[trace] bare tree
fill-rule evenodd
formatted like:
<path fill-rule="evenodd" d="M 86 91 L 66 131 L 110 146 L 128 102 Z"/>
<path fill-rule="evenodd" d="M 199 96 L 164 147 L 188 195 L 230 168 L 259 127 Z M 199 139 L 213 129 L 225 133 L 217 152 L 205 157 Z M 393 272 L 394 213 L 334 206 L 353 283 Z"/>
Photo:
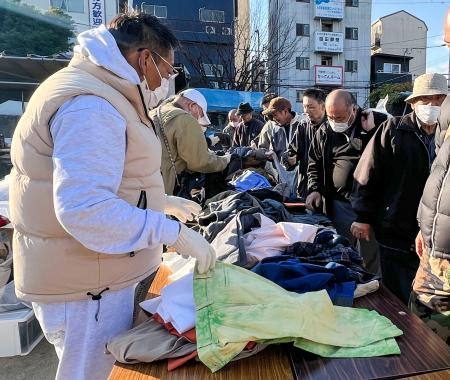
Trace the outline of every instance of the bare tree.
<path fill-rule="evenodd" d="M 219 88 L 225 88 L 237 90 L 249 90 L 266 91 L 272 79 L 267 76 L 271 73 L 276 73 L 279 67 L 287 68 L 292 64 L 294 53 L 298 53 L 298 39 L 295 34 L 295 17 L 285 17 L 283 6 L 279 6 L 276 12 L 268 14 L 267 9 L 260 7 L 252 10 L 246 17 L 235 20 L 232 25 L 220 26 L 223 27 L 231 27 L 234 44 L 220 42 L 215 34 L 205 34 L 205 42 L 185 43 L 180 51 L 199 74 L 196 85 L 202 85 L 212 87 L 215 82 Z"/>

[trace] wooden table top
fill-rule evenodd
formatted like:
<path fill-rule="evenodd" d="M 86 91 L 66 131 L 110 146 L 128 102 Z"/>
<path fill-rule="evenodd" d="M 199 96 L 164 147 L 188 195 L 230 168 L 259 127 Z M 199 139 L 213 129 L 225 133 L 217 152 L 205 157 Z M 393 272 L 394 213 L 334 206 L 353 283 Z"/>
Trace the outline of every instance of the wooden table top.
<path fill-rule="evenodd" d="M 170 372 L 167 371 L 167 365 L 166 361 L 162 361 L 149 364 L 144 363 L 131 365 L 116 364 L 108 380 L 206 380 L 210 379 L 219 380 L 285 380 L 294 379 L 288 357 L 283 346 L 272 346 L 264 350 L 253 357 L 229 363 L 226 367 L 214 374 L 204 365 L 198 362 L 188 363 L 182 367 Z"/>
<path fill-rule="evenodd" d="M 190 362 L 172 372 L 168 372 L 166 361 L 128 365 L 116 363 L 108 380 L 191 380 L 199 379 L 230 380 L 259 379 L 264 380 L 315 379 L 343 379 L 391 379 L 412 376 L 411 380 L 450 380 L 450 348 L 436 335 L 417 317 L 411 314 L 405 306 L 385 288 L 381 287 L 379 291 L 355 301 L 355 306 L 377 311 L 388 318 L 405 332 L 402 337 L 397 338 L 402 354 L 388 357 L 345 359 L 330 359 L 322 358 L 295 348 L 291 345 L 272 346 L 250 358 L 231 363 L 213 375 L 206 366 L 197 362 Z M 162 272 L 158 274 L 150 290 L 151 293 L 157 293 L 165 283 L 166 274 Z M 142 322 L 146 317 L 142 311 L 137 320 Z M 423 355 L 422 347 L 426 348 L 426 355 Z"/>
<path fill-rule="evenodd" d="M 389 379 L 405 377 L 430 372 L 450 369 L 450 348 L 417 317 L 410 312 L 394 295 L 382 286 L 379 291 L 355 301 L 355 306 L 375 310 L 388 318 L 404 332 L 403 336 L 396 338 L 402 354 L 389 356 L 369 358 L 341 359 L 329 359 L 320 357 L 289 346 L 289 354 L 296 377 L 300 379 L 313 379 L 318 380 L 333 379 Z"/>

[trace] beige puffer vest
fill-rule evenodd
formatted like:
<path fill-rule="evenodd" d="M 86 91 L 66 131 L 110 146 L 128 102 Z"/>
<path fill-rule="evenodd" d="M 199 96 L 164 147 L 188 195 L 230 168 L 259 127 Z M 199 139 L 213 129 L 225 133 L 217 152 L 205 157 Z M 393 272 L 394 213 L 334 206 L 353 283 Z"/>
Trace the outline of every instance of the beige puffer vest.
<path fill-rule="evenodd" d="M 10 198 L 11 219 L 15 229 L 13 242 L 14 258 L 14 275 L 17 296 L 22 300 L 40 302 L 59 302 L 89 299 L 88 293 L 97 294 L 105 289 L 118 290 L 138 282 L 156 270 L 161 260 L 162 245 L 159 245 L 133 253 L 115 254 L 102 254 L 87 249 L 72 237 L 59 223 L 54 212 L 52 179 L 53 171 L 52 157 L 53 145 L 49 123 L 51 118 L 66 101 L 78 95 L 94 95 L 104 98 L 123 116 L 127 123 L 126 135 L 127 147 L 122 181 L 117 195 L 134 206 L 146 195 L 147 204 L 143 207 L 162 212 L 165 205 L 164 187 L 160 172 L 161 146 L 146 115 L 140 93 L 137 86 L 76 55 L 68 67 L 61 70 L 46 80 L 34 93 L 14 133 L 11 151 L 13 169 L 11 173 Z M 96 141 L 86 141 L 88 145 Z"/>

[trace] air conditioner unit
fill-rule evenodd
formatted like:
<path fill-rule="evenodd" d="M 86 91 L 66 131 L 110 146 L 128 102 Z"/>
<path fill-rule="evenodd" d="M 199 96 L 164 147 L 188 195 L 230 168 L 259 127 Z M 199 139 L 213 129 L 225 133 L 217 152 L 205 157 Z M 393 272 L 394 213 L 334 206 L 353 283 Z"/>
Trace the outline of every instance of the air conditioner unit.
<path fill-rule="evenodd" d="M 216 34 L 216 30 L 214 26 L 209 26 L 208 24 L 205 28 L 205 32 L 208 34 Z"/>
<path fill-rule="evenodd" d="M 232 35 L 232 28 L 230 27 L 222 27 L 222 34 L 225 35 Z"/>

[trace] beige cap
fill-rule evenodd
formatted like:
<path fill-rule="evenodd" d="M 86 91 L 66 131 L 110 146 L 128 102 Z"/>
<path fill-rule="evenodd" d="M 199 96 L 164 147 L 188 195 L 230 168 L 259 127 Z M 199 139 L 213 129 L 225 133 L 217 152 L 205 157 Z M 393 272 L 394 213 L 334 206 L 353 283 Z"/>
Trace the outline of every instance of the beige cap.
<path fill-rule="evenodd" d="M 448 91 L 447 79 L 444 75 L 435 73 L 431 73 L 427 74 L 424 74 L 416 78 L 414 83 L 413 92 L 405 101 L 409 103 L 415 98 L 423 96 L 447 95 Z"/>

